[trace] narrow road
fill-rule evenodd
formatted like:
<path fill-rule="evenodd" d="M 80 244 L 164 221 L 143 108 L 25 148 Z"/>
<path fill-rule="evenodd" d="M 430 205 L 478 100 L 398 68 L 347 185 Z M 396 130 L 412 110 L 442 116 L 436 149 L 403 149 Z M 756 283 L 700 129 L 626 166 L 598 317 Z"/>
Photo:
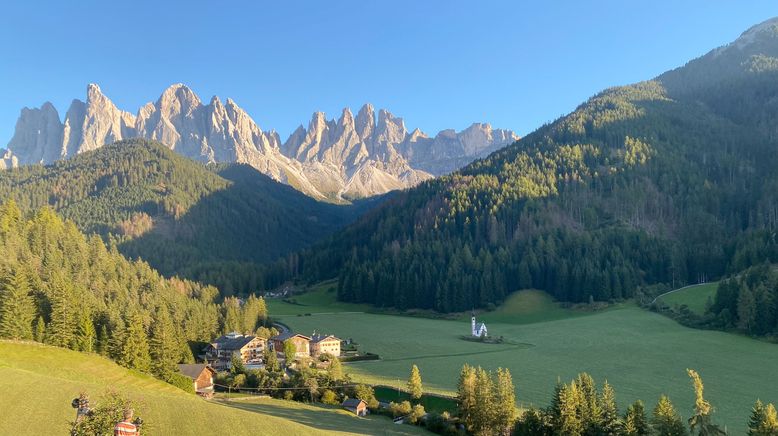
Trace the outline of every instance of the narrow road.
<path fill-rule="evenodd" d="M 657 300 L 662 297 L 688 288 L 703 285 L 708 283 L 699 283 L 697 284 L 689 285 L 661 294 L 654 298 L 651 303 L 652 304 L 656 303 Z"/>

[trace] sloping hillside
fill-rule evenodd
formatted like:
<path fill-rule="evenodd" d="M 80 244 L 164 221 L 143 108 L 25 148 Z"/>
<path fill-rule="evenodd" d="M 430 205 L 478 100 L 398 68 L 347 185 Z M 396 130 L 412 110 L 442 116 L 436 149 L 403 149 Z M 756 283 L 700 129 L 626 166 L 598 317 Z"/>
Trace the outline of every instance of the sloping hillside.
<path fill-rule="evenodd" d="M 345 225 L 381 199 L 365 200 L 354 205 L 340 206 L 318 202 L 288 186 L 281 185 L 246 165 L 227 165 L 210 168 L 181 156 L 158 143 L 130 139 L 47 166 L 31 166 L 0 172 L 0 200 L 13 197 L 24 211 L 33 211 L 49 204 L 62 216 L 73 221 L 83 232 L 116 235 L 120 251 L 132 257 L 142 257 L 164 274 L 180 274 L 204 280 L 228 290 L 249 291 L 265 285 L 266 276 L 254 263 L 273 261 L 285 254 L 305 247 Z"/>
<path fill-rule="evenodd" d="M 317 409 L 297 403 L 273 400 L 259 407 L 234 407 L 218 402 L 209 402 L 151 377 L 125 369 L 104 358 L 38 344 L 0 341 L 0 388 L 4 394 L 0 398 L 0 434 L 16 435 L 65 434 L 69 431 L 68 422 L 74 419 L 75 413 L 69 402 L 82 391 L 88 393 L 94 404 L 106 392 L 113 390 L 138 402 L 140 406 L 135 413 L 143 418 L 149 434 L 248 435 L 265 434 L 269 435 L 344 434 L 382 434 L 393 425 L 388 419 L 370 423 L 337 410 Z M 418 429 L 408 426 L 403 426 L 407 434 L 420 433 Z M 274 417 L 262 411 L 271 411 L 287 418 Z M 298 423 L 293 420 L 307 421 L 307 425 Z"/>
<path fill-rule="evenodd" d="M 383 306 L 432 308 L 441 311 L 459 311 L 502 301 L 514 289 L 542 288 L 564 302 L 629 298 L 640 285 L 656 283 L 687 283 L 713 279 L 733 268 L 764 260 L 764 244 L 775 244 L 774 238 L 762 237 L 778 227 L 778 158 L 775 126 L 778 119 L 778 25 L 770 21 L 748 31 L 735 42 L 654 80 L 602 91 L 569 114 L 455 174 L 431 181 L 399 195 L 311 252 L 305 262 L 309 279 L 325 278 L 320 271 L 340 271 L 339 296 L 344 301 L 365 302 Z"/>

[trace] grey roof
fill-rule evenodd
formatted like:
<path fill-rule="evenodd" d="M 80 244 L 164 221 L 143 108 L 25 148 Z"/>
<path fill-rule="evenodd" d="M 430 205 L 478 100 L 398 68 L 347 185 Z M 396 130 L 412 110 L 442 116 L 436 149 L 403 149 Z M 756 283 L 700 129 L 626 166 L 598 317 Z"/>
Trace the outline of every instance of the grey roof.
<path fill-rule="evenodd" d="M 298 336 L 299 336 L 309 341 L 311 340 L 311 338 L 300 334 L 287 331 L 278 335 L 272 337 L 271 339 L 273 340 L 280 341 L 284 341 L 293 337 Z"/>
<path fill-rule="evenodd" d="M 207 364 L 177 364 L 178 368 L 181 373 L 186 376 L 194 380 L 198 378 L 199 376 L 208 366 Z"/>
<path fill-rule="evenodd" d="M 356 409 L 360 404 L 360 403 L 364 403 L 364 401 L 360 399 L 356 398 L 350 398 L 345 400 L 344 400 L 342 404 L 343 407 Z"/>
<path fill-rule="evenodd" d="M 329 335 L 315 334 L 313 336 L 312 334 L 310 341 L 313 343 L 317 343 L 322 341 L 328 338 L 332 338 L 337 340 L 339 341 L 341 340 L 333 335 Z"/>
<path fill-rule="evenodd" d="M 255 336 L 247 335 L 245 336 L 241 335 L 237 335 L 230 333 L 232 334 L 225 335 L 218 338 L 211 345 L 215 345 L 217 349 L 224 350 L 239 350 L 254 339 L 257 337 Z"/>

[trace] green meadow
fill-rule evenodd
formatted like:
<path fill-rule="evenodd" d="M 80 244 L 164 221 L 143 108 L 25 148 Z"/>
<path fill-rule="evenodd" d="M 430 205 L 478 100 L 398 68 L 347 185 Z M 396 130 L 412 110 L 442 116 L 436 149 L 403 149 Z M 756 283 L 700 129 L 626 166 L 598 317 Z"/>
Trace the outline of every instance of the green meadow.
<path fill-rule="evenodd" d="M 380 354 L 381 361 L 349 363 L 346 368 L 359 381 L 403 387 L 412 364 L 419 365 L 426 390 L 446 394 L 454 393 L 459 371 L 464 363 L 492 369 L 503 366 L 512 370 L 519 406 L 547 406 L 557 379 L 568 381 L 584 370 L 601 383 L 606 378 L 615 388 L 622 411 L 632 400 L 641 399 L 652 409 L 661 393 L 668 394 L 684 416 L 688 417 L 693 407 L 693 392 L 685 370 L 691 368 L 698 370 L 705 381 L 706 395 L 716 409 L 716 419 L 738 433 L 743 431 L 755 399 L 778 403 L 778 375 L 775 364 L 778 359 L 778 346 L 734 334 L 686 328 L 666 317 L 626 304 L 598 312 L 583 312 L 562 308 L 534 292 L 512 296 L 504 307 L 483 316 L 491 336 L 504 336 L 511 344 L 486 344 L 461 340 L 460 336 L 469 333 L 469 320 L 444 320 L 363 313 L 330 313 L 308 316 L 282 318 L 293 329 L 304 332 L 316 330 L 352 338 L 361 345 L 362 350 Z"/>
<path fill-rule="evenodd" d="M 272 399 L 253 399 L 246 401 L 207 401 L 146 375 L 125 369 L 102 357 L 38 344 L 0 341 L 0 411 L 0 435 L 17 435 L 68 434 L 69 423 L 76 415 L 70 404 L 71 400 L 83 391 L 89 394 L 93 404 L 107 391 L 114 390 L 136 401 L 139 405 L 135 412 L 145 420 L 143 434 L 152 435 L 186 434 L 209 435 L 251 435 L 384 434 L 388 431 L 398 434 L 422 434 L 423 430 L 417 427 L 395 425 L 386 417 L 359 418 L 337 407 L 323 407 Z"/>
<path fill-rule="evenodd" d="M 715 297 L 718 286 L 718 282 L 707 283 L 683 288 L 662 296 L 658 299 L 671 307 L 685 305 L 693 312 L 702 315 L 705 311 L 708 298 L 712 301 Z"/>

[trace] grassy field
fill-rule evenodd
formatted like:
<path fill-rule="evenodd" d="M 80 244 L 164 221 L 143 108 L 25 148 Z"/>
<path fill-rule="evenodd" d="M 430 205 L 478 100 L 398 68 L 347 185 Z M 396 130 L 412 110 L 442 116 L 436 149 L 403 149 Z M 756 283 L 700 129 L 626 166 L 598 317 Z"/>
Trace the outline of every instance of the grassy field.
<path fill-rule="evenodd" d="M 305 293 L 301 295 L 289 297 L 296 302 L 294 304 L 275 298 L 266 299 L 269 312 L 275 318 L 301 315 L 305 314 L 339 312 L 363 312 L 371 310 L 371 306 L 362 304 L 345 303 L 337 301 L 337 296 L 334 290 L 337 286 L 337 280 L 330 280 L 313 286 Z"/>
<path fill-rule="evenodd" d="M 432 412 L 441 413 L 445 411 L 452 411 L 456 408 L 456 404 L 455 400 L 451 398 L 425 394 L 418 402 L 422 404 L 427 412 Z M 410 396 L 407 392 L 403 391 L 404 386 L 399 387 L 402 389 L 393 388 L 382 386 L 378 386 L 374 388 L 376 397 L 379 401 L 394 402 L 411 401 Z M 417 403 L 414 399 L 413 403 Z"/>
<path fill-rule="evenodd" d="M 143 434 L 253 435 L 260 434 L 384 434 L 388 431 L 403 434 L 421 434 L 423 429 L 409 426 L 395 426 L 387 417 L 359 418 L 337 408 L 326 408 L 285 401 L 268 399 L 249 405 L 236 402 L 208 402 L 148 376 L 125 369 L 104 358 L 37 344 L 0 341 L 0 415 L 0 435 L 66 434 L 69 429 L 68 422 L 74 418 L 75 413 L 69 402 L 82 391 L 86 391 L 95 402 L 101 394 L 111 389 L 124 394 L 140 403 L 137 413 L 150 426 Z"/>
<path fill-rule="evenodd" d="M 693 406 L 693 393 L 685 369 L 694 368 L 700 372 L 706 384 L 706 395 L 716 408 L 716 419 L 742 434 L 754 400 L 778 402 L 778 374 L 774 369 L 778 354 L 778 346 L 727 333 L 686 328 L 663 316 L 626 304 L 600 312 L 574 313 L 532 296 L 536 309 L 528 311 L 523 305 L 512 303 L 516 314 L 505 308 L 482 317 L 502 321 L 489 323 L 489 333 L 494 336 L 503 336 L 517 345 L 472 343 L 458 338 L 469 331 L 469 322 L 358 313 L 333 313 L 284 319 L 293 329 L 301 331 L 327 331 L 343 337 L 352 337 L 361 344 L 362 350 L 381 354 L 382 361 L 348 363 L 347 368 L 358 380 L 391 386 L 403 385 L 412 364 L 419 365 L 426 389 L 435 392 L 453 394 L 461 365 L 466 363 L 493 369 L 506 366 L 513 373 L 519 405 L 548 405 L 556 379 L 570 380 L 580 371 L 590 372 L 599 383 L 606 379 L 614 386 L 621 409 L 639 397 L 652 409 L 661 393 L 668 394 L 682 413 L 688 418 Z M 529 318 L 539 322 L 524 323 Z"/>
<path fill-rule="evenodd" d="M 657 299 L 672 307 L 676 306 L 687 305 L 691 311 L 700 315 L 704 314 L 705 309 L 708 298 L 715 299 L 715 295 L 718 287 L 718 282 L 712 282 L 683 288 L 663 296 Z"/>

